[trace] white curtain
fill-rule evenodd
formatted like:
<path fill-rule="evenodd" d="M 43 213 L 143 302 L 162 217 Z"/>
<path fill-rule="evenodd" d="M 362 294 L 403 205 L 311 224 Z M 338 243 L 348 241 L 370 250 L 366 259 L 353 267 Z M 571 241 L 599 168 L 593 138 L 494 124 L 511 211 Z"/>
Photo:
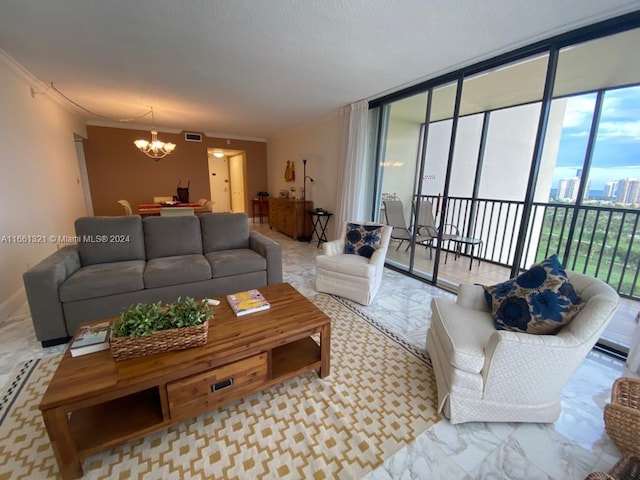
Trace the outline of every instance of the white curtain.
<path fill-rule="evenodd" d="M 338 196 L 335 217 L 336 232 L 340 232 L 340 227 L 345 221 L 356 220 L 365 220 L 365 201 L 364 197 L 366 184 L 368 120 L 369 110 L 367 101 L 361 101 L 345 107 L 341 111 L 343 136 L 342 137 L 342 156 L 339 163 L 338 174 Z"/>
<path fill-rule="evenodd" d="M 640 373 L 640 324 L 639 322 L 635 329 L 635 333 L 631 342 L 631 348 L 626 362 L 629 369 L 634 372 Z M 638 321 L 640 317 L 639 313 L 635 321 Z"/>

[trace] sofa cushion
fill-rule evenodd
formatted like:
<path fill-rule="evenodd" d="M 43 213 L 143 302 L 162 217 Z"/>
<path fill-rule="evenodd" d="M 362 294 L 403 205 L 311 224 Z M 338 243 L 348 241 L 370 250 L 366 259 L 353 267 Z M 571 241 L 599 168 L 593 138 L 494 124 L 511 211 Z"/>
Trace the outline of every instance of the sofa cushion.
<path fill-rule="evenodd" d="M 244 213 L 206 213 L 199 216 L 200 220 L 202 235 L 203 250 L 205 254 L 215 251 L 237 249 L 249 249 L 250 237 L 248 219 Z"/>
<path fill-rule="evenodd" d="M 266 259 L 254 251 L 249 249 L 233 249 L 207 253 L 205 257 L 210 265 L 211 269 L 212 277 L 216 278 L 255 272 L 266 271 L 267 266 Z"/>
<path fill-rule="evenodd" d="M 211 267 L 203 255 L 185 255 L 155 258 L 148 261 L 144 273 L 144 284 L 146 288 L 154 288 L 189 283 L 207 280 L 211 278 Z"/>
<path fill-rule="evenodd" d="M 345 241 L 344 254 L 354 254 L 362 256 L 369 259 L 373 254 L 381 245 L 381 240 L 382 226 L 376 225 L 364 225 L 352 223 L 348 223 Z"/>
<path fill-rule="evenodd" d="M 491 310 L 496 329 L 537 334 L 555 334 L 579 312 L 583 305 L 556 254 L 531 268 L 517 277 L 497 285 L 484 287 L 487 304 Z"/>
<path fill-rule="evenodd" d="M 135 215 L 118 217 L 80 217 L 75 222 L 75 229 L 78 240 L 78 250 L 82 266 L 106 263 L 145 259 L 145 247 L 141 217 Z"/>
<path fill-rule="evenodd" d="M 165 257 L 202 254 L 202 242 L 199 219 L 195 216 L 182 216 L 172 217 L 152 216 L 144 218 L 143 222 L 145 246 L 146 246 L 146 259 L 151 259 Z"/>
<path fill-rule="evenodd" d="M 316 257 L 316 267 L 322 269 L 346 274 L 352 276 L 371 278 L 375 277 L 376 270 L 375 265 L 370 264 L 368 258 L 357 255 L 345 254 L 341 255 L 320 255 Z"/>
<path fill-rule="evenodd" d="M 86 266 L 79 269 L 63 282 L 59 288 L 59 297 L 62 302 L 66 302 L 106 296 L 137 291 L 144 289 L 143 274 L 146 262 L 141 259 L 121 262 L 113 262 Z"/>

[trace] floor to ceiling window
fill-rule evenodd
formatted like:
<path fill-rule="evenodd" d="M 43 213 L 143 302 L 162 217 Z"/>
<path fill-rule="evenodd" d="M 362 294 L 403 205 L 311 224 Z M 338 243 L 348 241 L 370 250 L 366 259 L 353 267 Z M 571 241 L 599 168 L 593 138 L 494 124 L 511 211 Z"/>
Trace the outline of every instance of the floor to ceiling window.
<path fill-rule="evenodd" d="M 566 35 L 445 76 L 372 103 L 380 111 L 378 168 L 377 214 L 382 221 L 389 221 L 383 200 L 398 200 L 410 240 L 395 239 L 391 244 L 388 264 L 444 287 L 455 287 L 459 282 L 494 283 L 556 252 L 568 268 L 593 275 L 608 282 L 625 298 L 640 299 L 640 62 L 633 62 L 640 39 L 640 29 L 626 29 L 610 23 L 579 35 Z M 628 324 L 606 340 L 624 353 L 630 339 Z M 425 240 L 421 224 L 429 216 L 439 230 L 438 237 Z M 640 25 L 640 13 L 630 24 Z M 636 310 L 637 303 L 625 309 Z"/>

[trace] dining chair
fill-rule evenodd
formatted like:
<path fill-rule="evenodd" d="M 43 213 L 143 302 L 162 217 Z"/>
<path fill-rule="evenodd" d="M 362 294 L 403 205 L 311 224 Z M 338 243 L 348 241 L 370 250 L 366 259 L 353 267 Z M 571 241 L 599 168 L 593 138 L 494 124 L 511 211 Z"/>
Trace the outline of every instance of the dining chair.
<path fill-rule="evenodd" d="M 133 215 L 132 207 L 131 207 L 130 203 L 126 200 L 123 199 L 118 201 L 119 204 L 122 205 L 125 211 L 125 215 Z"/>
<path fill-rule="evenodd" d="M 396 199 L 388 199 L 383 201 L 386 220 L 386 224 L 392 227 L 391 239 L 400 241 L 399 242 L 396 248 L 397 251 L 405 241 L 410 242 L 414 233 L 407 227 L 404 215 L 402 200 Z M 430 237 L 416 234 L 415 239 L 416 243 L 425 244 L 422 242 L 429 242 Z M 409 242 L 406 249 L 408 249 L 410 244 Z"/>
<path fill-rule="evenodd" d="M 165 202 L 170 202 L 174 201 L 174 200 L 173 196 L 154 196 L 153 199 L 153 203 L 157 204 L 161 204 Z"/>
<path fill-rule="evenodd" d="M 191 216 L 195 215 L 193 207 L 160 207 L 160 216 Z"/>

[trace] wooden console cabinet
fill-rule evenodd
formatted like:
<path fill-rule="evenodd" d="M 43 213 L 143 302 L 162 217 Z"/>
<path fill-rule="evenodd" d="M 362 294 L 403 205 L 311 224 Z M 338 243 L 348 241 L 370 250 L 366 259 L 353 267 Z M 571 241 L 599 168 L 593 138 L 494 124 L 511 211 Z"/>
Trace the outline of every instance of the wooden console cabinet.
<path fill-rule="evenodd" d="M 309 212 L 313 211 L 313 202 L 309 201 L 274 198 L 269 198 L 269 220 L 270 228 L 281 232 L 291 237 L 296 240 L 300 237 L 311 237 L 312 227 Z"/>

